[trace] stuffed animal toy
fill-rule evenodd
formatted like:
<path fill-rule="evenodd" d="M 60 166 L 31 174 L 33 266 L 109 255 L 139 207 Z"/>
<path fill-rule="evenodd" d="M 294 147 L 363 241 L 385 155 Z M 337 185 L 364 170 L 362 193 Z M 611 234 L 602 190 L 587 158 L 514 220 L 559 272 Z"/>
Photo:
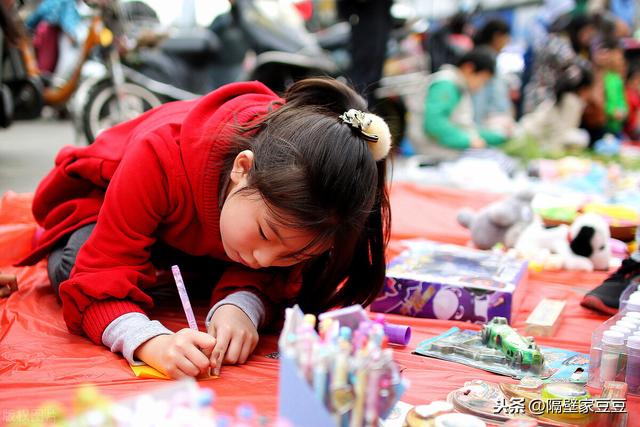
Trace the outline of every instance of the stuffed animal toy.
<path fill-rule="evenodd" d="M 570 226 L 562 225 L 551 228 L 545 228 L 541 219 L 537 217 L 520 235 L 514 247 L 516 255 L 526 258 L 533 264 L 547 270 L 557 270 L 562 269 L 588 271 L 609 269 L 611 257 L 610 232 L 608 224 L 601 216 L 589 213 L 578 216 Z"/>
<path fill-rule="evenodd" d="M 467 208 L 460 211 L 457 217 L 459 223 L 470 230 L 473 243 L 478 249 L 492 249 L 497 243 L 502 243 L 508 248 L 513 247 L 519 235 L 533 220 L 534 216 L 531 203 L 534 193 L 528 190 L 523 190 L 508 198 L 493 203 L 482 209 L 477 213 Z"/>

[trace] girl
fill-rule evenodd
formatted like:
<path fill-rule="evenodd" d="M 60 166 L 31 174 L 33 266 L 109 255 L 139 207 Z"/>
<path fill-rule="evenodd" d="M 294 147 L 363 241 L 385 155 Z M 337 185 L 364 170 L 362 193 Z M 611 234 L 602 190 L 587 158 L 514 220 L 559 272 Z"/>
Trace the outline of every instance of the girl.
<path fill-rule="evenodd" d="M 573 64 L 562 71 L 555 85 L 554 96 L 540 103 L 534 111 L 522 117 L 519 124 L 518 137 L 523 137 L 527 136 L 535 139 L 544 152 L 554 152 L 561 151 L 569 147 L 575 147 L 586 148 L 589 143 L 589 134 L 584 130 L 579 128 L 587 100 L 591 93 L 593 86 L 593 72 L 585 65 Z"/>
<path fill-rule="evenodd" d="M 258 329 L 269 324 L 279 310 L 296 301 L 307 311 L 319 312 L 335 306 L 371 302 L 380 290 L 385 274 L 385 252 L 390 222 L 388 198 L 385 189 L 385 159 L 390 147 L 390 132 L 383 120 L 366 112 L 365 100 L 346 85 L 335 80 L 315 78 L 294 83 L 281 99 L 259 82 L 234 83 L 223 87 L 198 100 L 168 103 L 102 133 L 90 147 L 66 147 L 57 155 L 56 166 L 40 185 L 33 201 L 33 213 L 45 230 L 36 249 L 22 264 L 33 263 L 49 254 L 48 272 L 55 291 L 59 294 L 68 329 L 123 354 L 130 363 L 146 363 L 175 378 L 197 375 L 211 368 L 218 375 L 222 363 L 244 363 L 258 342 Z M 212 306 L 206 320 L 208 334 L 187 329 L 174 333 L 144 315 L 153 302 L 145 290 L 156 283 L 156 269 L 186 257 L 211 273 L 222 269 L 211 264 L 214 259 L 225 265 L 213 291 Z"/>

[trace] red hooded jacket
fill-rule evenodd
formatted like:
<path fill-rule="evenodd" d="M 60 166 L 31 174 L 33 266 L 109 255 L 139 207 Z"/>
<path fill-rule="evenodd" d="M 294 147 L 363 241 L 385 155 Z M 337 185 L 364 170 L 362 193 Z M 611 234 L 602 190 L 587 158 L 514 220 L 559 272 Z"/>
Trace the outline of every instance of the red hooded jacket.
<path fill-rule="evenodd" d="M 219 226 L 220 207 L 219 180 L 224 157 L 228 153 L 236 125 L 249 122 L 284 101 L 259 82 L 244 82 L 227 85 L 197 100 L 169 103 L 152 110 L 135 119 L 104 131 L 89 147 L 65 147 L 57 156 L 54 168 L 38 187 L 33 203 L 34 217 L 45 230 L 37 248 L 21 264 L 31 264 L 47 255 L 60 239 L 87 223 L 98 222 L 89 239 L 79 252 L 70 279 L 61 284 L 60 289 L 64 318 L 71 333 L 85 333 L 94 343 L 101 343 L 102 332 L 116 318 L 126 313 L 139 312 L 152 306 L 152 299 L 142 290 L 154 284 L 156 277 L 150 258 L 150 248 L 158 239 L 188 254 L 230 261 L 223 249 Z M 288 281 L 268 270 L 254 270 L 231 262 L 214 290 L 212 300 L 217 301 L 238 290 L 253 291 L 267 307 L 296 296 L 301 283 Z"/>

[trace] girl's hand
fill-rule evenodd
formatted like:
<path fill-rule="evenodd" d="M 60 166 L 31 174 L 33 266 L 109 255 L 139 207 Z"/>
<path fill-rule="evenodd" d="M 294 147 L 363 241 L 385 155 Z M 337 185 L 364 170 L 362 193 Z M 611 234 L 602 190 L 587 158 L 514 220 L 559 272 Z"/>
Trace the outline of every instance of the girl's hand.
<path fill-rule="evenodd" d="M 0 273 L 0 298 L 8 297 L 13 293 L 17 291 L 18 288 L 16 276 L 7 274 Z"/>
<path fill-rule="evenodd" d="M 220 368 L 223 363 L 228 364 L 245 363 L 248 358 L 256 347 L 259 338 L 258 333 L 253 323 L 247 315 L 239 308 L 230 304 L 220 306 L 214 313 L 209 324 L 208 331 L 217 341 L 211 357 L 211 366 L 214 367 L 214 374 L 219 376 Z"/>
<path fill-rule="evenodd" d="M 160 335 L 150 339 L 137 348 L 134 354 L 135 357 L 174 379 L 197 376 L 208 372 L 210 368 L 214 368 L 211 357 L 216 341 L 211 335 L 190 329 L 185 328 L 172 335 Z"/>

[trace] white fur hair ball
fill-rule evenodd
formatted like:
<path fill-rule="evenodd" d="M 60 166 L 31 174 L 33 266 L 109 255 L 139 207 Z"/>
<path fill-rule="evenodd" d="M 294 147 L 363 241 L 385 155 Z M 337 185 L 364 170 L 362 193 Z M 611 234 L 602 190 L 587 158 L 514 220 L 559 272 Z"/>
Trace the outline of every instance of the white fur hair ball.
<path fill-rule="evenodd" d="M 370 149 L 375 160 L 375 161 L 379 161 L 385 158 L 388 154 L 390 150 L 392 142 L 391 134 L 388 126 L 384 120 L 378 116 L 367 112 L 366 117 L 371 122 L 363 131 L 378 137 L 377 142 L 369 141 L 368 144 Z"/>

